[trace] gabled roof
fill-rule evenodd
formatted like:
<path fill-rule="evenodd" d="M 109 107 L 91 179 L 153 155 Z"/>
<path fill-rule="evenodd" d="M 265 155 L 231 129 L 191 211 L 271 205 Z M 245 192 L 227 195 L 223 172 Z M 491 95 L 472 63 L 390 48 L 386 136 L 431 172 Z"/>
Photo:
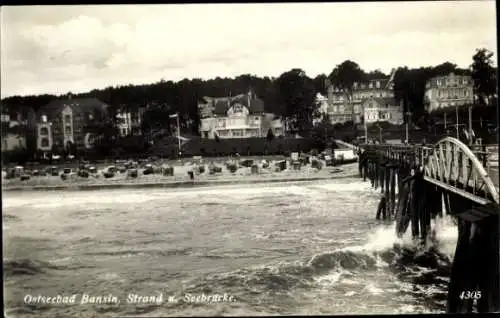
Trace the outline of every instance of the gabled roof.
<path fill-rule="evenodd" d="M 215 102 L 215 105 L 214 114 L 221 116 L 225 116 L 228 109 L 228 104 L 227 100 L 219 100 Z"/>
<path fill-rule="evenodd" d="M 258 99 L 255 99 L 251 100 L 251 103 L 249 109 L 250 114 L 260 114 L 265 112 L 265 109 L 263 100 L 256 98 Z"/>
<path fill-rule="evenodd" d="M 367 101 L 374 101 L 381 106 L 387 106 L 385 105 L 394 106 L 398 106 L 398 104 L 395 99 L 396 98 L 390 97 L 373 97 L 366 100 Z"/>
<path fill-rule="evenodd" d="M 96 109 L 104 113 L 107 109 L 108 105 L 101 101 L 96 98 L 73 98 L 71 99 L 57 99 L 44 106 L 40 107 L 39 114 L 45 114 L 49 116 L 49 117 L 53 114 L 60 112 L 68 104 L 74 112 L 90 112 Z"/>
<path fill-rule="evenodd" d="M 426 89 L 442 87 L 442 88 L 449 87 L 472 87 L 473 85 L 472 77 L 469 75 L 462 75 L 453 73 L 447 74 L 449 75 L 436 76 L 429 79 L 426 84 Z M 441 85 L 437 85 L 438 80 L 442 81 Z M 447 84 L 447 80 L 454 82 L 454 83 Z M 465 84 L 463 83 L 465 79 Z"/>
<path fill-rule="evenodd" d="M 373 79 L 366 81 L 368 82 L 357 83 L 357 87 L 353 89 L 357 90 L 361 90 L 365 89 L 366 90 L 379 89 L 383 89 L 387 87 L 389 83 L 389 78 L 383 78 L 379 79 Z M 377 89 L 376 83 L 378 82 L 380 83 L 378 88 Z M 372 88 L 369 87 L 370 84 L 372 84 Z"/>
<path fill-rule="evenodd" d="M 225 116 L 229 108 L 236 103 L 239 103 L 248 108 L 250 114 L 259 114 L 265 112 L 265 109 L 263 100 L 256 98 L 250 100 L 250 106 L 248 103 L 248 98 L 246 94 L 242 94 L 229 98 L 225 98 L 219 99 L 215 101 L 215 105 L 214 114 L 221 116 Z"/>

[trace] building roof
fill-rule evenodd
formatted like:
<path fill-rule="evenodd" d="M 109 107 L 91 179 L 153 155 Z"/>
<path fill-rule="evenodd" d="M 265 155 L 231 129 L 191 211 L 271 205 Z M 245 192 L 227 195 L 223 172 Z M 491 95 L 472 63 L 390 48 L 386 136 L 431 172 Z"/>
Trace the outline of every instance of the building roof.
<path fill-rule="evenodd" d="M 250 109 L 249 107 L 250 114 L 255 114 L 264 113 L 265 111 L 264 103 L 263 100 L 259 99 L 253 99 L 252 101 L 251 99 Z"/>
<path fill-rule="evenodd" d="M 248 96 L 245 94 L 241 94 L 230 98 L 226 98 L 215 100 L 215 105 L 214 114 L 221 116 L 225 116 L 229 108 L 236 103 L 240 103 L 249 109 L 249 114 L 255 114 L 264 113 L 265 109 L 263 100 L 256 98 L 250 100 L 250 106 L 248 100 Z"/>
<path fill-rule="evenodd" d="M 385 89 L 391 83 L 389 82 L 390 78 L 382 78 L 380 79 L 373 79 L 366 81 L 368 82 L 356 83 L 354 89 L 355 90 L 361 90 L 365 89 L 366 90 L 381 89 Z M 379 83 L 379 87 L 375 86 L 378 81 Z M 370 85 L 371 83 L 372 87 L 370 88 L 369 84 Z"/>
<path fill-rule="evenodd" d="M 368 99 L 364 102 L 370 101 L 374 101 L 381 106 L 387 106 L 385 105 L 394 106 L 398 106 L 398 104 L 395 99 L 396 98 L 390 97 L 373 97 Z"/>
<path fill-rule="evenodd" d="M 101 101 L 96 98 L 73 98 L 71 99 L 57 99 L 52 101 L 46 105 L 42 106 L 39 111 L 40 115 L 44 114 L 51 117 L 51 115 L 59 112 L 68 104 L 74 112 L 91 112 L 96 109 L 104 113 L 106 112 L 108 105 Z"/>
<path fill-rule="evenodd" d="M 367 90 L 375 90 L 392 89 L 391 85 L 393 84 L 393 76 L 391 77 L 376 79 L 371 79 L 367 81 L 359 83 L 354 83 L 353 89 L 354 91 Z M 331 85 L 331 89 L 333 93 L 343 93 L 341 89 L 337 87 Z M 375 86 L 378 81 L 379 83 L 379 87 Z M 370 88 L 369 84 L 372 84 L 372 88 Z"/>
<path fill-rule="evenodd" d="M 447 75 L 440 76 L 436 76 L 428 80 L 426 84 L 426 89 L 432 88 L 436 88 L 441 87 L 441 88 L 454 87 L 472 87 L 473 84 L 471 75 L 458 75 L 452 72 Z M 437 85 L 438 80 L 441 80 L 443 83 L 439 86 Z M 465 85 L 463 82 L 464 78 L 466 81 Z M 452 82 L 448 83 L 448 80 Z"/>

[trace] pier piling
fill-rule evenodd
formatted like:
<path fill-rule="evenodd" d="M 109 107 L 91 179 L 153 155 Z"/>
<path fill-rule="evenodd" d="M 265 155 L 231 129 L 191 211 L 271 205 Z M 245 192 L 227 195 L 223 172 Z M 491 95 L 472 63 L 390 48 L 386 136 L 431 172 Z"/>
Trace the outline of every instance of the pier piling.
<path fill-rule="evenodd" d="M 376 218 L 385 220 L 391 218 L 395 220 L 396 232 L 400 238 L 411 225 L 411 236 L 422 245 L 434 243 L 435 236 L 431 226 L 431 220 L 448 214 L 456 221 L 458 236 L 457 244 L 452 264 L 448 289 L 447 310 L 452 313 L 479 312 L 500 312 L 500 256 L 498 216 L 499 205 L 498 190 L 495 191 L 481 163 L 467 146 L 455 139 L 447 137 L 432 148 L 426 147 L 418 147 L 379 145 L 365 145 L 364 160 L 359 167 L 364 180 L 369 179 L 374 189 L 381 188 L 381 197 L 377 210 Z"/>

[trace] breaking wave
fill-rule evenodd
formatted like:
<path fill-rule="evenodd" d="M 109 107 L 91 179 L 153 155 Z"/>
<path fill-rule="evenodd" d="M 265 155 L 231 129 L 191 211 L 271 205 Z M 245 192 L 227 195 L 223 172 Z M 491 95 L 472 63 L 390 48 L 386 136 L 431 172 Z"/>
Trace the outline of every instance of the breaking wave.
<path fill-rule="evenodd" d="M 456 236 L 451 235 L 453 229 L 450 221 L 441 221 L 441 234 L 437 235 L 438 239 L 435 244 L 424 250 L 418 248 L 407 235 L 402 238 L 397 238 L 393 225 L 381 226 L 368 236 L 367 243 L 363 245 L 349 246 L 330 251 L 321 252 L 297 261 L 271 263 L 220 274 L 215 274 L 191 281 L 184 292 L 218 292 L 236 287 L 243 288 L 248 295 L 276 293 L 287 293 L 297 289 L 309 289 L 322 285 L 333 285 L 344 279 L 343 284 L 363 284 L 363 281 L 355 281 L 358 274 L 375 271 L 381 268 L 385 268 L 393 272 L 400 281 L 401 289 L 416 296 L 423 298 L 425 302 L 438 309 L 444 309 L 448 279 L 451 265 L 451 256 L 439 248 L 443 246 L 447 248 L 456 242 Z M 369 284 L 364 287 L 364 291 L 374 294 L 380 293 L 382 289 Z M 357 294 L 351 290 L 350 294 Z"/>
<path fill-rule="evenodd" d="M 62 271 L 69 270 L 76 270 L 84 268 L 92 268 L 94 267 L 87 264 L 77 263 L 73 263 L 66 265 L 57 265 L 52 262 L 25 258 L 23 259 L 4 259 L 3 264 L 4 273 L 4 277 L 8 277 L 21 276 L 25 275 L 32 276 L 42 274 L 46 274 L 52 271 L 58 270 Z"/>

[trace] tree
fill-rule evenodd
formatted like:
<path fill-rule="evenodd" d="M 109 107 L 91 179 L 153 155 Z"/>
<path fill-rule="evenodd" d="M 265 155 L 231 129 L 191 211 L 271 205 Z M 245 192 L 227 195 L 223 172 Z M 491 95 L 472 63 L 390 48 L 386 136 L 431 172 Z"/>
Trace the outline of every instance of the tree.
<path fill-rule="evenodd" d="M 267 141 L 271 142 L 274 138 L 274 134 L 271 128 L 269 128 L 267 134 L 266 138 L 267 140 Z"/>
<path fill-rule="evenodd" d="M 335 131 L 335 127 L 331 124 L 327 117 L 324 117 L 322 121 L 315 126 L 311 134 L 311 137 L 314 143 L 315 148 L 323 149 L 330 143 Z"/>
<path fill-rule="evenodd" d="M 313 81 L 307 76 L 303 70 L 299 69 L 293 69 L 284 73 L 276 80 L 276 84 L 278 95 L 278 100 L 283 108 L 283 114 L 288 123 L 294 123 L 292 129 L 298 132 L 308 132 L 312 127 L 312 120 L 314 111 L 316 107 L 315 102 L 315 93 Z"/>
<path fill-rule="evenodd" d="M 493 65 L 492 56 L 493 58 L 493 53 L 483 48 L 481 49 L 477 49 L 473 57 L 473 62 L 471 66 L 471 69 L 475 95 L 477 95 L 479 104 L 486 105 L 490 104 L 490 99 L 495 96 L 497 86 L 496 71 Z"/>
<path fill-rule="evenodd" d="M 52 155 L 64 155 L 64 147 L 60 145 L 53 144 L 51 150 Z"/>
<path fill-rule="evenodd" d="M 64 157 L 67 157 L 69 155 L 75 155 L 77 153 L 77 149 L 76 144 L 75 144 L 72 142 L 68 142 L 64 147 L 63 153 Z"/>
<path fill-rule="evenodd" d="M 366 73 L 365 78 L 368 80 L 374 80 L 387 78 L 387 75 L 378 69 L 375 70 L 368 73 Z"/>
<path fill-rule="evenodd" d="M 443 63 L 434 67 L 431 72 L 433 74 L 429 74 L 433 77 L 436 76 L 444 76 L 456 71 L 457 69 L 457 65 L 453 63 L 449 62 L 444 62 L 446 63 Z"/>
<path fill-rule="evenodd" d="M 453 72 L 458 75 L 467 75 L 471 72 L 469 70 L 457 68 L 457 65 L 449 62 L 445 62 L 433 67 L 422 67 L 414 69 L 408 69 L 408 67 L 399 67 L 396 71 L 394 77 L 394 92 L 395 98 L 398 103 L 403 102 L 403 109 L 406 114 L 409 110 L 412 114 L 411 118 L 413 122 L 427 122 L 426 118 L 429 114 L 426 113 L 425 105 L 426 103 L 425 99 L 426 83 L 432 78 L 438 76 L 446 76 Z M 405 115 L 405 123 L 407 119 Z"/>
<path fill-rule="evenodd" d="M 89 133 L 93 135 L 95 138 L 94 148 L 93 151 L 101 156 L 106 156 L 110 154 L 112 149 L 115 145 L 119 135 L 119 132 L 114 119 L 109 117 L 104 119 L 96 121 L 92 123 L 85 126 L 84 130 Z"/>
<path fill-rule="evenodd" d="M 162 129 L 166 132 L 171 132 L 171 120 L 169 116 L 172 112 L 171 108 L 165 104 L 157 105 L 155 102 L 144 114 L 141 123 L 141 128 L 144 133 L 151 133 Z"/>
<path fill-rule="evenodd" d="M 328 79 L 328 77 L 324 74 L 318 74 L 313 80 L 313 82 L 316 94 L 317 93 L 319 93 L 323 95 L 326 95 L 327 91 L 327 87 L 326 83 Z"/>
<path fill-rule="evenodd" d="M 352 101 L 352 95 L 354 83 L 356 82 L 360 83 L 366 80 L 366 76 L 363 70 L 359 66 L 358 64 L 350 60 L 346 60 L 340 64 L 335 67 L 329 76 L 329 78 L 332 84 L 343 92 L 347 100 L 350 102 Z M 351 106 L 352 116 L 352 120 L 355 121 L 354 107 Z"/>

